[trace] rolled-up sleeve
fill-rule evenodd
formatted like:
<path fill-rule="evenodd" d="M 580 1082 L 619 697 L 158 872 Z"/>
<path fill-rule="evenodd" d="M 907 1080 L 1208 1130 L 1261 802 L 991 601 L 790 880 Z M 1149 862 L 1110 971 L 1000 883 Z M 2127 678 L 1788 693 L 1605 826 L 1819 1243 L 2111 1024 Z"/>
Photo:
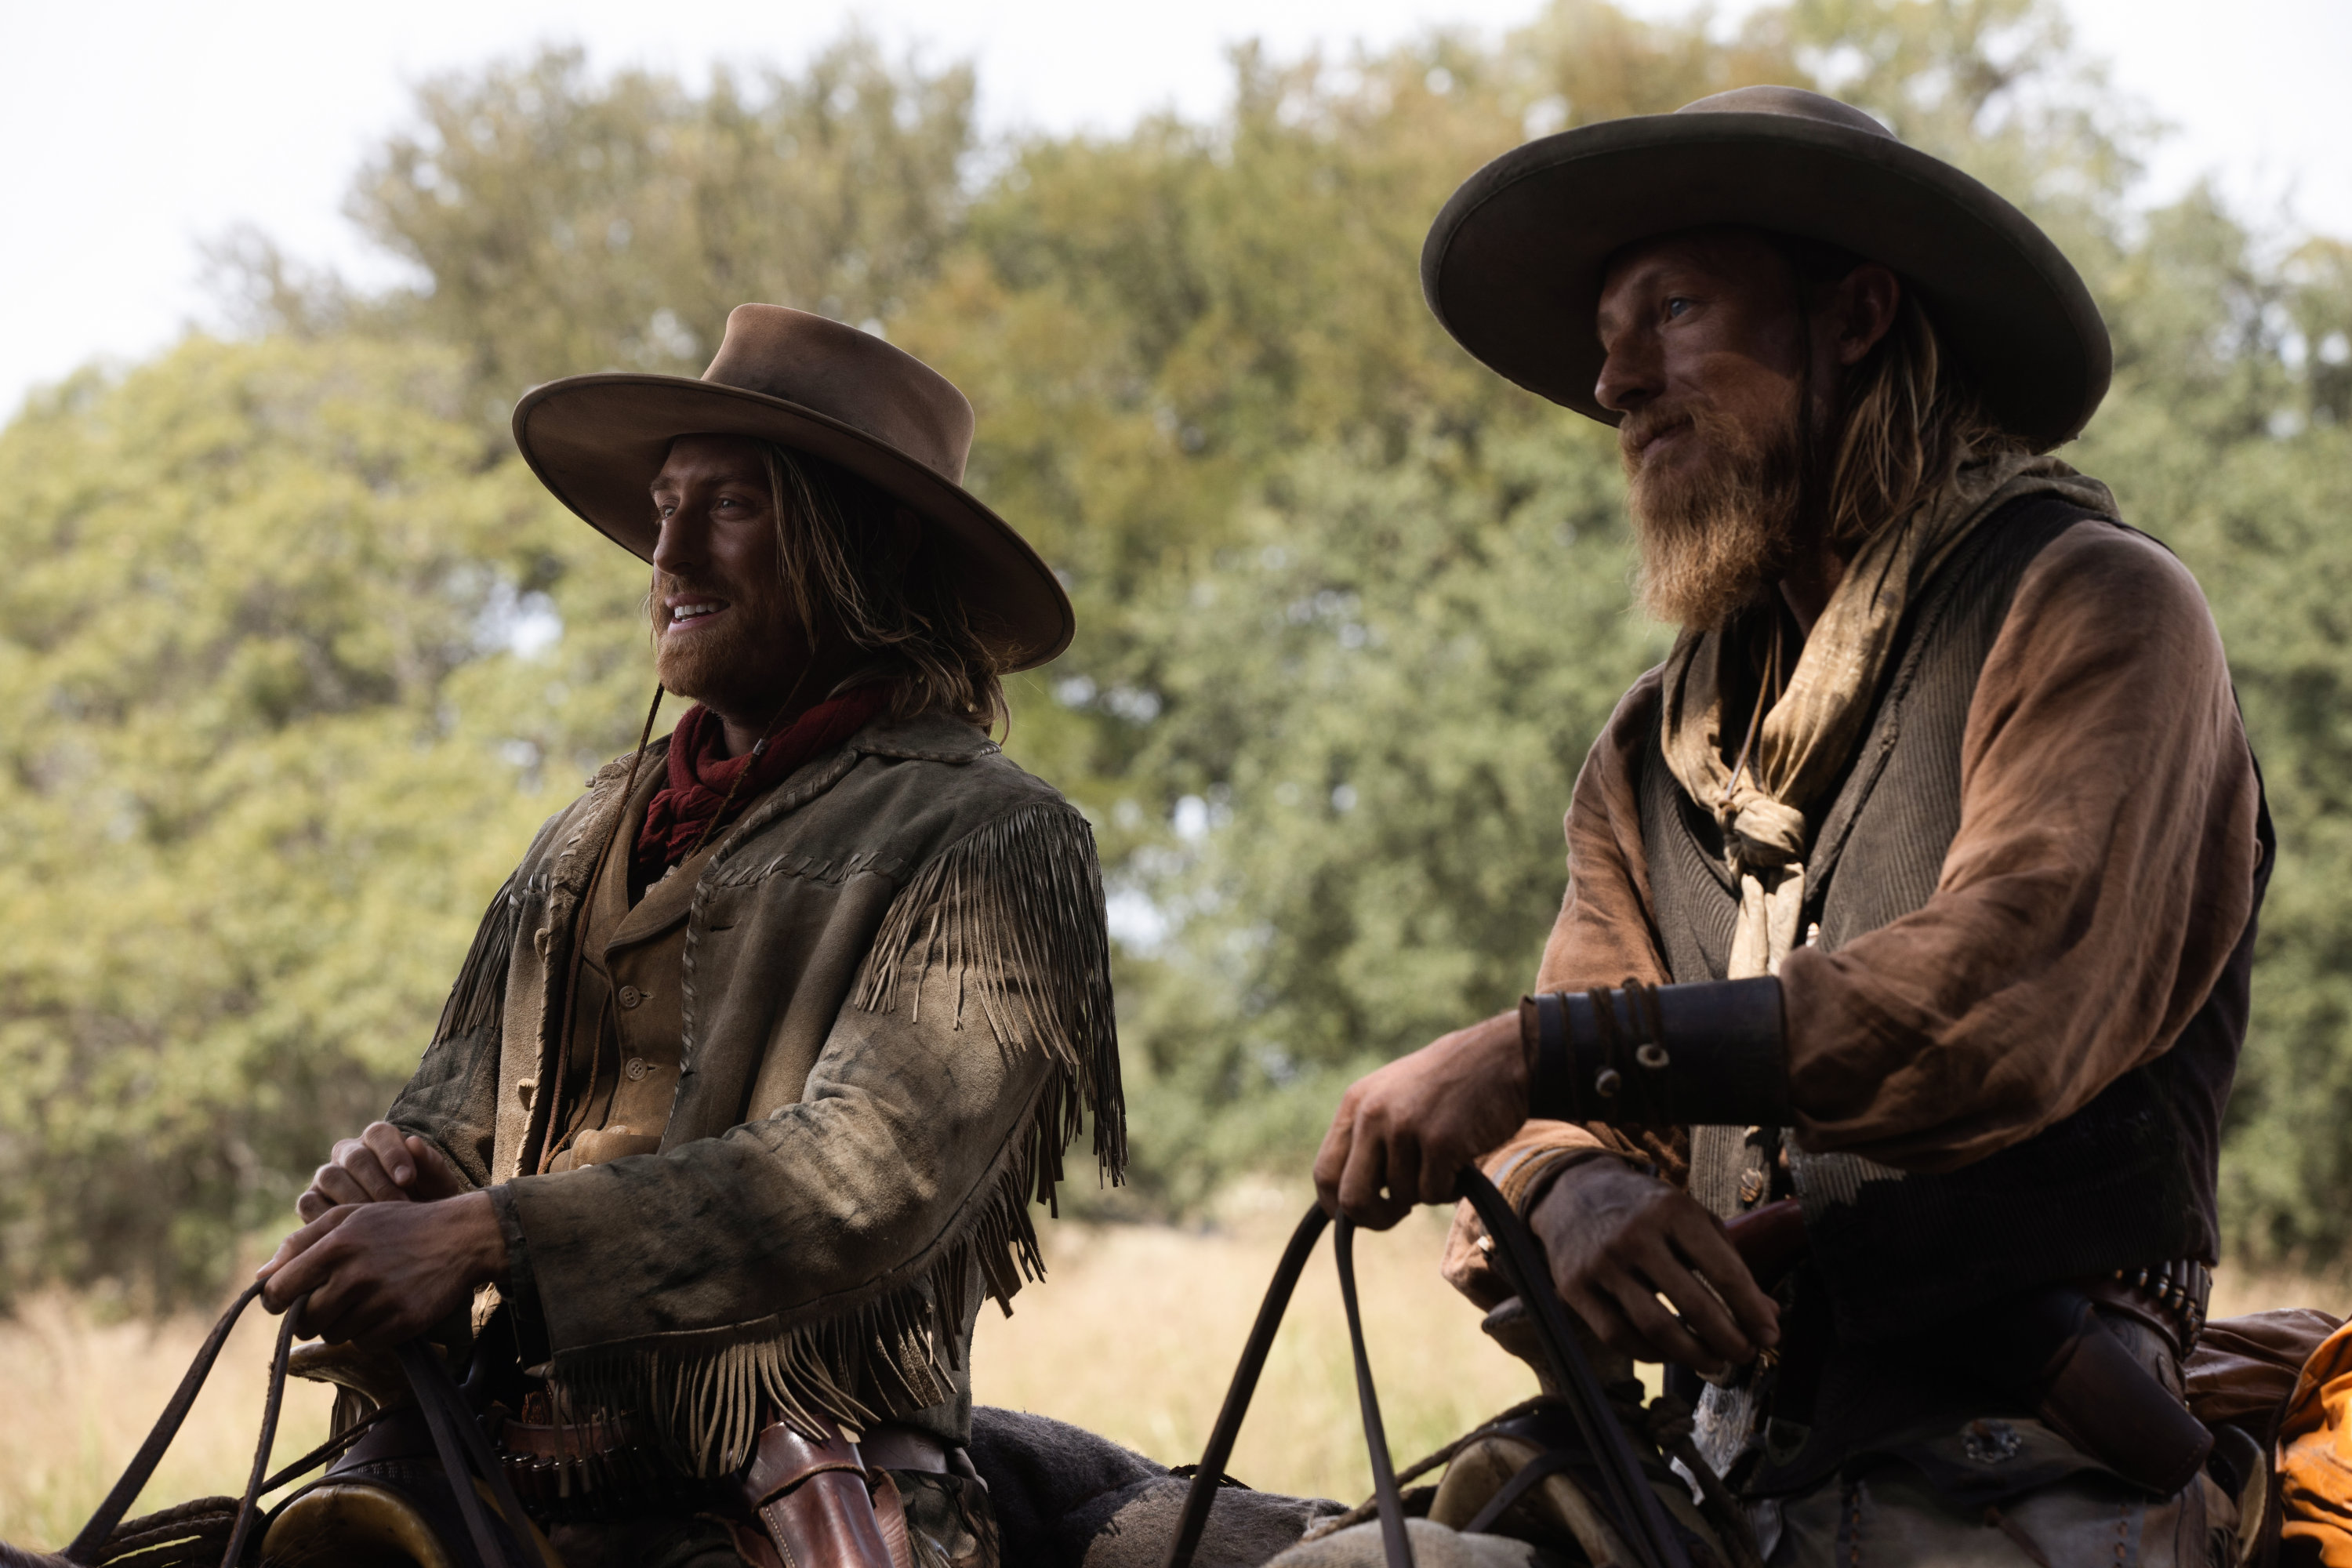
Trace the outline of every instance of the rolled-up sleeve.
<path fill-rule="evenodd" d="M 2193 577 L 2160 546 L 2112 524 L 2086 522 L 2052 542 L 2027 571 L 1976 688 L 1963 742 L 1961 819 L 1935 893 L 1919 910 L 1830 952 L 1802 948 L 1782 964 L 1792 1095 L 1801 1142 L 1914 1170 L 1947 1170 L 1987 1156 L 2073 1113 L 2122 1074 L 2162 1054 L 2210 993 L 2253 913 L 2260 790 L 2216 628 Z"/>

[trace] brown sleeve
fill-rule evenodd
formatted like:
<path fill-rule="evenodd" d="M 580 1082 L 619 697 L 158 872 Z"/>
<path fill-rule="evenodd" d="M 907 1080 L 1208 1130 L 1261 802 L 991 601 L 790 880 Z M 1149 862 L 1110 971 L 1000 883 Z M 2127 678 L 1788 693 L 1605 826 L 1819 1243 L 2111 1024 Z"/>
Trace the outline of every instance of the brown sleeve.
<path fill-rule="evenodd" d="M 2071 1114 L 2123 1073 L 2161 1054 L 2209 994 L 2252 913 L 2259 790 L 2218 635 L 2194 578 L 2161 547 L 2111 524 L 2082 523 L 2043 551 L 2025 574 L 1974 696 L 1963 742 L 1961 821 L 1934 896 L 1920 909 L 1832 952 L 1801 949 L 1782 964 L 1792 1095 L 1805 1147 L 1848 1151 L 1909 1170 L 1946 1170 L 1987 1156 Z"/>
<path fill-rule="evenodd" d="M 1591 749 L 1576 784 L 1567 821 L 1569 889 L 1539 966 L 1537 989 L 1545 992 L 1620 985 L 1630 977 L 1654 985 L 1672 979 L 1654 921 L 1637 795 L 1639 762 L 1656 722 L 1661 672 L 1653 669 L 1630 689 Z M 1680 1186 L 1687 1176 L 1687 1138 L 1683 1130 L 1589 1123 L 1588 1130 L 1601 1145 L 1628 1157 L 1651 1160 L 1665 1178 Z"/>
<path fill-rule="evenodd" d="M 1651 902 L 1636 795 L 1638 761 L 1658 713 L 1660 671 L 1653 669 L 1626 693 L 1593 745 L 1578 776 L 1565 824 L 1569 880 L 1563 905 L 1542 955 L 1536 988 L 1545 992 L 1620 984 L 1629 976 L 1654 984 L 1669 978 L 1649 913 Z"/>

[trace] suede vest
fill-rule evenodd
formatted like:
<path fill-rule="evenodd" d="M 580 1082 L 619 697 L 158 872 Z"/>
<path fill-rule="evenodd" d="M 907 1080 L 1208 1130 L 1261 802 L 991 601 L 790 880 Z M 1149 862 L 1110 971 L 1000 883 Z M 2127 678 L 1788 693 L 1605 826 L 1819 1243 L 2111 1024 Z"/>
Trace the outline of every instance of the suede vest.
<path fill-rule="evenodd" d="M 1847 1153 L 1809 1154 L 1771 1129 L 1694 1129 L 1692 1192 L 1723 1218 L 1772 1190 L 1767 1163 L 1782 1146 L 1839 1333 L 1874 1342 L 1897 1338 L 2032 1286 L 2185 1257 L 2216 1259 L 2219 1126 L 2245 1027 L 2253 933 L 2251 917 L 2220 982 L 2165 1055 L 2119 1078 L 2075 1114 L 1986 1159 L 1945 1173 L 1904 1173 Z M 2118 526 L 2054 499 L 2027 499 L 1990 521 L 1930 581 L 1907 612 L 1889 675 L 1855 758 L 1816 821 L 1802 926 L 1828 951 L 1921 908 L 1934 892 L 1959 821 L 1961 743 L 1978 679 L 2027 566 L 2052 541 L 2074 525 Z M 1739 902 L 1713 819 L 1691 802 L 1664 763 L 1662 731 L 1654 725 L 1640 770 L 1641 820 L 1654 913 L 1674 981 L 1725 978 Z M 2273 859 L 2265 813 L 2255 908 Z"/>
<path fill-rule="evenodd" d="M 580 908 L 572 994 L 564 1013 L 559 1096 L 542 1137 L 553 1149 L 525 1152 L 525 1164 L 555 1173 L 660 1150 L 676 1096 L 682 1065 L 687 929 L 696 887 L 717 846 L 707 845 L 650 885 L 633 905 L 625 847 L 635 844 L 649 801 L 667 781 L 662 771 L 647 770 L 622 819 L 614 847 L 600 864 Z"/>

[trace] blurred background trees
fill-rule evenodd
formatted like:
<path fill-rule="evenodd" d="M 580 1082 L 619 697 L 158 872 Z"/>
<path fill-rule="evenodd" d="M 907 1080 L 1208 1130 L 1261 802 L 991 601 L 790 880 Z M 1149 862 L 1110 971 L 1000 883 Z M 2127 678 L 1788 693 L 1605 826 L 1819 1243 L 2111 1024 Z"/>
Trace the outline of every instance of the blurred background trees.
<path fill-rule="evenodd" d="M 2284 843 L 2224 1172 L 2234 1243 L 2252 1258 L 2330 1261 L 2352 1226 L 2352 673 L 2343 654 L 2352 560 L 2330 533 L 2352 504 L 2352 247 L 2252 227 L 2202 195 L 2153 214 L 2128 202 L 2147 126 L 2069 48 L 2062 13 L 2032 0 L 1798 0 L 1720 26 L 1639 23 L 1601 0 L 1557 0 L 1496 47 L 1442 33 L 1383 55 L 1281 60 L 1238 49 L 1231 111 L 1209 123 L 1152 117 L 1123 135 L 978 140 L 968 68 L 928 69 L 851 35 L 797 74 L 593 75 L 566 51 L 435 82 L 353 181 L 352 217 L 418 271 L 415 288 L 361 297 L 247 235 L 217 257 L 252 332 L 42 394 L 0 437 L 16 572 L 0 590 L 0 679 L 18 702 L 0 802 L 15 935 L 0 966 L 0 1282 L 116 1280 L 151 1299 L 209 1287 L 237 1237 L 279 1216 L 329 1141 L 379 1107 L 418 1053 L 476 917 L 537 821 L 630 740 L 646 693 L 637 566 L 557 510 L 511 457 L 504 414 L 525 385 L 591 368 L 698 372 L 738 301 L 803 305 L 886 334 L 955 378 L 981 416 L 970 482 L 1066 573 L 1082 629 L 1068 656 L 1015 684 L 1011 751 L 1087 807 L 1111 877 L 1141 1205 L 1179 1209 L 1243 1170 L 1302 1163 L 1345 1077 L 1507 1002 L 1523 987 L 1562 889 L 1559 818 L 1591 735 L 1666 637 L 1630 610 L 1620 482 L 1608 433 L 1499 382 L 1451 346 L 1419 300 L 1417 254 L 1429 216 L 1479 163 L 1525 138 L 1762 80 L 1826 87 L 1990 180 L 2044 221 L 2083 268 L 2116 334 L 2116 389 L 2073 457 L 2200 574 L 2227 637 Z"/>
<path fill-rule="evenodd" d="M 968 194 L 961 176 L 973 146 L 971 72 L 962 66 L 931 74 L 894 67 L 871 45 L 853 37 L 821 53 L 801 76 L 719 71 L 701 93 L 641 71 L 592 79 L 577 50 L 550 51 L 525 64 L 426 84 L 418 94 L 416 126 L 392 138 L 355 181 L 349 212 L 369 236 L 428 275 L 432 286 L 406 300 L 415 330 L 459 348 L 501 420 L 514 392 L 579 364 L 698 374 L 719 342 L 728 310 L 747 300 L 788 300 L 851 323 L 886 319 L 934 277 L 960 226 Z"/>

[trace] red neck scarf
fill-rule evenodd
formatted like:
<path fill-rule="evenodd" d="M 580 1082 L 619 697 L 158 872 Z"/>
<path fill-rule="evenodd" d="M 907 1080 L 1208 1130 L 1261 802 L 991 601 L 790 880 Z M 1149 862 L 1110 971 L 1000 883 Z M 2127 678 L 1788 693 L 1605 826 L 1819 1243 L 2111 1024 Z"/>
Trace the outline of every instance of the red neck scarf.
<path fill-rule="evenodd" d="M 698 703 L 678 721 L 669 743 L 665 786 L 651 799 L 633 857 L 633 875 L 639 885 L 647 885 L 741 815 L 749 805 L 799 767 L 849 739 L 883 708 L 890 692 L 887 683 L 871 683 L 806 710 L 782 732 L 745 754 L 729 759 L 723 754 L 724 731 L 718 717 Z"/>

